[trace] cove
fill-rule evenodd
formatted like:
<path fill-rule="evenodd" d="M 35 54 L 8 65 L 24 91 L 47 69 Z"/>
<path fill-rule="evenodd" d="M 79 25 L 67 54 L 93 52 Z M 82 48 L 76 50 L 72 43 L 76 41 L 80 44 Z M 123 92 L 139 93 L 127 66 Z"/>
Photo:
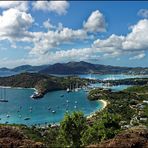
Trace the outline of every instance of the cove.
<path fill-rule="evenodd" d="M 65 91 L 54 91 L 46 94 L 42 99 L 36 100 L 30 98 L 31 94 L 35 91 L 32 89 L 24 89 L 10 88 L 6 88 L 6 97 L 8 101 L 9 102 L 0 102 L 0 123 L 19 124 L 33 125 L 37 125 L 39 124 L 43 125 L 46 123 L 51 123 L 49 124 L 58 123 L 63 119 L 65 112 L 81 111 L 86 115 L 88 115 L 97 110 L 102 108 L 103 104 L 101 102 L 97 101 L 89 101 L 87 98 L 87 93 L 89 93 L 82 90 L 81 90 L 77 92 L 72 92 L 68 93 Z M 24 120 L 25 118 L 29 118 L 29 120 Z"/>

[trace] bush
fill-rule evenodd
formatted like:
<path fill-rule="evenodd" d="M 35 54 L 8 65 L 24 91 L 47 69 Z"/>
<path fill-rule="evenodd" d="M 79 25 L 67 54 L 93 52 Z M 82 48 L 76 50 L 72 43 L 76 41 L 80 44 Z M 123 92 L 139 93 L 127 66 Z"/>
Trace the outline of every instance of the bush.
<path fill-rule="evenodd" d="M 81 139 L 84 133 L 87 128 L 86 122 L 86 118 L 84 117 L 83 113 L 79 112 L 73 112 L 73 113 L 69 115 L 70 114 L 66 114 L 63 120 L 60 124 L 59 143 L 60 141 L 61 145 L 65 146 L 76 147 L 80 147 L 82 144 Z"/>
<path fill-rule="evenodd" d="M 112 138 L 120 131 L 120 127 L 119 123 L 120 121 L 120 117 L 117 115 L 106 113 L 104 113 L 103 117 L 99 120 L 98 120 L 94 123 L 92 127 L 89 127 L 83 135 L 82 140 L 83 145 L 94 144 L 100 142 L 100 141 Z"/>

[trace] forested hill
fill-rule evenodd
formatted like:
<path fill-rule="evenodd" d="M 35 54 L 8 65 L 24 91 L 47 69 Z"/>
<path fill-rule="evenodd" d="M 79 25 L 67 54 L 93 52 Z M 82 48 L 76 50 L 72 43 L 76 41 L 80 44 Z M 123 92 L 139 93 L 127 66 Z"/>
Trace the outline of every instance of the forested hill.
<path fill-rule="evenodd" d="M 0 86 L 20 87 L 27 88 L 36 88 L 42 97 L 45 93 L 46 93 L 50 91 L 57 90 L 62 90 L 67 88 L 71 85 L 76 85 L 77 82 L 80 86 L 86 85 L 85 84 L 89 81 L 85 79 L 81 79 L 77 77 L 58 77 L 47 75 L 35 73 L 22 73 L 20 74 L 19 74 L 7 77 L 0 77 Z"/>
<path fill-rule="evenodd" d="M 53 65 L 50 65 L 43 69 L 39 71 L 40 73 L 51 74 L 86 74 L 90 73 L 103 74 L 119 74 L 123 73 L 130 74 L 148 74 L 148 68 L 144 68 L 136 67 L 138 68 L 126 67 L 112 66 L 108 65 L 92 64 L 87 62 L 81 61 L 79 62 L 75 62 L 61 63 L 57 63 Z"/>
<path fill-rule="evenodd" d="M 4 68 L 0 68 L 0 72 L 3 71 L 11 73 L 13 72 L 14 74 L 24 72 L 33 72 L 45 74 L 87 74 L 91 73 L 100 74 L 122 74 L 120 73 L 129 74 L 148 74 L 148 68 L 136 67 L 135 68 L 129 67 L 123 67 L 107 65 L 95 64 L 90 63 L 82 61 L 78 62 L 74 62 L 62 63 L 58 63 L 51 65 L 44 65 L 38 66 L 24 65 L 16 67 L 12 69 Z"/>
<path fill-rule="evenodd" d="M 131 70 L 133 69 L 131 68 L 121 67 L 109 66 L 97 64 L 93 64 L 82 61 L 78 62 L 74 62 L 62 63 L 58 63 L 51 65 L 50 65 L 44 69 L 43 69 L 39 71 L 40 73 L 51 74 L 86 74 L 91 73 L 104 74 L 123 73 L 127 73 Z"/>

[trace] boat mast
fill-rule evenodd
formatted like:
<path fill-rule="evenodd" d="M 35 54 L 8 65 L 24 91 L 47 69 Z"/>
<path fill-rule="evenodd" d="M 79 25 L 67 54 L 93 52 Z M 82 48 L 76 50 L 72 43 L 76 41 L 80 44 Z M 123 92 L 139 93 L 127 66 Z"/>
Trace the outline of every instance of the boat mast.
<path fill-rule="evenodd" d="M 71 90 L 71 82 L 70 84 L 70 92 Z"/>
<path fill-rule="evenodd" d="M 78 82 L 76 83 L 77 85 L 76 87 L 79 88 L 78 86 Z"/>
<path fill-rule="evenodd" d="M 4 92 L 3 94 L 4 90 L 2 87 L 2 98 L 1 99 L 5 98 L 4 97 Z"/>
<path fill-rule="evenodd" d="M 2 99 L 2 87 L 0 87 L 1 98 L 0 99 Z"/>
<path fill-rule="evenodd" d="M 4 88 L 4 99 L 6 99 L 6 88 Z"/>

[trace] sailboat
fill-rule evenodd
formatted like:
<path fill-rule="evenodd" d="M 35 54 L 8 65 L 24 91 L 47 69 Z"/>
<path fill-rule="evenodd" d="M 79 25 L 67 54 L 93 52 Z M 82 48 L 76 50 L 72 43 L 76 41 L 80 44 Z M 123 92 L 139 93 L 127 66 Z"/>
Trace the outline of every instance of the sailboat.
<path fill-rule="evenodd" d="M 67 88 L 67 91 L 68 93 L 72 91 L 71 87 L 71 83 L 69 88 Z"/>
<path fill-rule="evenodd" d="M 78 83 L 76 83 L 75 93 L 76 92 L 78 92 L 79 88 L 78 87 Z"/>
<path fill-rule="evenodd" d="M 8 102 L 8 100 L 6 100 L 6 88 L 3 88 L 2 90 L 2 86 L 0 90 L 1 94 L 0 102 Z"/>

